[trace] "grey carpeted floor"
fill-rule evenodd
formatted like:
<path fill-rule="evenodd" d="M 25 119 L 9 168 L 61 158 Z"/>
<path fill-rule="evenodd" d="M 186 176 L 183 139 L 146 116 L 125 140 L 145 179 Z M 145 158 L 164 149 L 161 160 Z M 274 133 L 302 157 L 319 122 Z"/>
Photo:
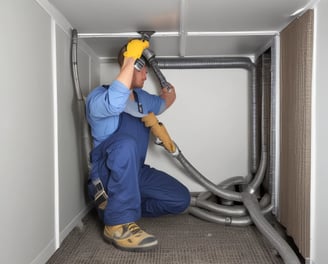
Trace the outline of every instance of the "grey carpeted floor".
<path fill-rule="evenodd" d="M 283 263 L 282 259 L 276 255 L 276 252 L 269 243 L 259 232 L 255 226 L 243 227 L 238 227 L 226 226 L 207 222 L 194 217 L 188 214 L 184 214 L 177 216 L 168 216 L 157 218 L 143 218 L 138 223 L 143 229 L 157 237 L 159 241 L 159 247 L 149 252 L 140 252 L 136 253 L 120 251 L 104 241 L 101 234 L 103 228 L 94 211 L 91 211 L 83 221 L 85 225 L 83 229 L 75 228 L 47 263 L 49 264 L 58 263 L 83 263 L 140 264 L 210 264 L 214 263 L 227 264 L 264 264 L 268 263 L 279 264 Z"/>

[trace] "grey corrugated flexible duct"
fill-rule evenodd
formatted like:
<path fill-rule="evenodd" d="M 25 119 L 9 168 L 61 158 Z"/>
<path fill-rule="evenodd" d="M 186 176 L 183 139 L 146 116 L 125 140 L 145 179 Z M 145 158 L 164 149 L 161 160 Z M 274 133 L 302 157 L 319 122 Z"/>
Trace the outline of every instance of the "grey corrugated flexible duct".
<path fill-rule="evenodd" d="M 251 92 L 251 126 L 252 130 L 251 135 L 251 167 L 250 169 L 252 173 L 256 173 L 258 166 L 260 160 L 258 151 L 259 147 L 257 142 L 258 135 L 257 128 L 259 127 L 258 122 L 257 104 L 256 89 L 256 72 L 255 65 L 249 58 L 245 57 L 216 57 L 212 58 L 202 57 L 185 57 L 181 58 L 157 58 L 158 67 L 162 69 L 205 69 L 212 68 L 221 69 L 225 68 L 227 69 L 240 68 L 248 70 L 250 74 L 249 83 L 249 88 Z M 250 174 L 246 178 L 247 181 L 251 181 Z"/>
<path fill-rule="evenodd" d="M 209 191 L 205 191 L 197 194 L 191 198 L 191 206 L 198 207 L 212 211 L 221 215 L 234 216 L 243 216 L 247 214 L 246 208 L 241 205 L 234 205 L 233 201 L 229 200 L 223 200 L 221 197 L 221 204 L 210 201 L 210 199 L 213 195 L 213 193 Z M 232 177 L 227 179 L 220 183 L 217 187 L 224 189 L 233 188 L 237 185 L 244 185 L 245 178 L 241 176 Z M 265 206 L 270 203 L 270 198 L 268 201 L 266 198 L 266 202 Z"/>
<path fill-rule="evenodd" d="M 242 197 L 241 197 L 240 193 L 224 189 L 217 186 L 200 173 L 184 156 L 180 150 L 179 151 L 178 155 L 176 155 L 176 159 L 182 164 L 185 169 L 194 180 L 203 186 L 208 190 L 209 190 L 214 194 L 225 199 L 236 201 L 242 201 Z"/>
<path fill-rule="evenodd" d="M 297 256 L 289 246 L 272 227 L 263 216 L 263 214 L 272 210 L 272 205 L 267 206 L 261 213 L 257 200 L 253 194 L 262 182 L 266 168 L 267 154 L 267 144 L 265 135 L 266 123 L 264 119 L 265 114 L 264 99 L 264 90 L 262 94 L 262 105 L 261 150 L 261 159 L 259 169 L 257 165 L 259 161 L 257 153 L 257 120 L 256 97 L 255 67 L 251 66 L 244 60 L 234 63 L 228 67 L 244 68 L 251 69 L 252 110 L 252 172 L 256 171 L 256 175 L 252 180 L 245 192 L 237 194 L 217 187 L 203 176 L 184 159 L 183 154 L 176 156 L 189 173 L 194 173 L 194 178 L 213 193 L 225 198 L 229 197 L 233 200 L 237 201 L 241 199 L 249 212 L 251 216 L 233 217 L 227 217 L 215 214 L 210 211 L 191 206 L 190 205 L 189 212 L 205 220 L 223 224 L 241 225 L 240 226 L 251 224 L 252 219 L 259 229 L 270 241 L 278 251 L 286 263 L 299 264 Z M 159 59 L 159 67 L 167 69 L 180 69 L 203 68 L 226 68 L 234 58 L 224 59 L 218 58 L 207 65 L 206 64 L 210 59 L 189 58 L 175 59 Z M 203 200 L 207 209 L 213 209 L 211 204 Z M 193 198 L 193 204 L 197 204 L 197 200 Z M 222 212 L 222 207 L 218 209 Z M 208 197 L 207 193 L 204 197 Z M 249 182 L 250 178 L 246 180 Z"/>
<path fill-rule="evenodd" d="M 252 217 L 248 216 L 235 217 L 218 215 L 203 209 L 196 207 L 189 207 L 188 210 L 189 213 L 204 220 L 215 223 L 227 225 L 237 226 L 241 227 L 242 226 L 246 226 L 250 225 L 254 222 L 253 221 Z M 259 211 L 260 215 L 269 213 L 272 209 L 272 205 L 271 204 Z"/>
<path fill-rule="evenodd" d="M 268 125 L 268 121 L 266 118 L 268 111 L 268 106 L 265 102 L 265 98 L 267 98 L 268 92 L 264 85 L 262 85 L 261 111 L 261 155 L 260 164 L 255 176 L 252 181 L 248 184 L 247 189 L 248 193 L 254 193 L 259 187 L 262 183 L 265 175 L 265 171 L 267 167 L 268 151 L 268 145 L 267 147 L 268 142 L 266 134 L 268 130 L 269 132 Z"/>
<path fill-rule="evenodd" d="M 220 203 L 213 202 L 209 200 L 205 200 L 197 199 L 196 197 L 192 197 L 191 200 L 191 204 L 196 207 L 202 208 L 212 212 L 220 215 L 233 216 L 237 216 L 235 217 L 247 215 L 247 210 L 244 206 L 240 205 L 229 206 L 218 204 Z"/>
<path fill-rule="evenodd" d="M 88 123 L 86 119 L 85 110 L 85 101 L 80 87 L 78 71 L 77 51 L 78 41 L 78 33 L 76 29 L 72 30 L 71 53 L 71 67 L 73 78 L 73 82 L 78 104 L 78 115 L 81 122 L 82 142 L 82 146 L 84 154 L 84 158 L 87 162 L 88 168 L 90 172 L 91 167 L 91 163 L 89 158 L 89 154 L 91 150 L 92 146 Z"/>
<path fill-rule="evenodd" d="M 256 182 L 249 173 L 245 178 L 245 184 L 252 180 L 257 183 L 263 179 L 266 165 L 266 159 L 261 158 L 260 166 L 260 170 L 258 170 L 259 160 L 259 156 L 258 152 L 259 146 L 257 145 L 259 121 L 257 110 L 256 78 L 256 72 L 255 65 L 249 58 L 243 57 L 228 57 L 206 58 L 193 58 L 187 57 L 183 58 L 157 58 L 158 67 L 162 69 L 197 69 L 220 68 L 242 68 L 248 70 L 250 73 L 249 84 L 249 88 L 251 92 L 251 149 L 251 173 L 256 173 Z M 227 190 L 219 187 L 214 184 L 205 177 L 195 168 L 188 161 L 180 151 L 179 151 L 178 155 L 174 155 L 195 180 L 216 195 L 227 200 L 242 201 L 240 193 L 238 192 Z M 241 209 L 236 208 L 237 211 Z"/>
<path fill-rule="evenodd" d="M 224 189 L 227 189 L 232 186 L 243 184 L 245 183 L 245 178 L 241 176 L 234 176 L 236 177 L 232 177 L 225 180 L 218 185 L 218 187 L 220 187 Z M 213 195 L 212 192 L 208 191 L 204 191 L 206 192 L 197 193 L 196 195 L 198 200 L 206 200 Z"/>
<path fill-rule="evenodd" d="M 192 206 L 201 208 L 218 214 L 224 216 L 238 217 L 247 215 L 247 210 L 244 206 L 240 205 L 230 206 L 221 205 L 217 203 L 207 200 L 199 199 L 195 197 L 191 197 L 191 204 Z M 267 207 L 270 203 L 271 200 L 268 197 L 270 196 L 267 194 L 262 197 L 262 198 L 260 202 L 260 207 L 262 208 Z"/>
<path fill-rule="evenodd" d="M 182 58 L 157 58 L 158 66 L 162 69 L 193 69 L 224 68 L 243 68 L 249 70 L 254 69 L 255 65 L 249 58 L 245 57 L 210 57 L 212 58 L 204 57 L 184 57 Z"/>
<path fill-rule="evenodd" d="M 77 59 L 77 55 L 78 37 L 78 33 L 76 29 L 73 29 L 72 32 L 71 52 L 71 67 L 74 85 L 75 92 L 78 101 L 82 101 L 83 99 L 83 97 L 79 82 L 79 78 L 77 65 L 78 65 Z"/>
<path fill-rule="evenodd" d="M 283 259 L 286 264 L 301 264 L 297 256 L 288 244 L 270 224 L 264 217 L 259 209 L 259 206 L 256 198 L 254 195 L 247 192 L 242 192 L 243 201 L 245 206 L 248 210 L 253 221 L 259 230 L 271 243 L 278 251 L 280 255 Z"/>

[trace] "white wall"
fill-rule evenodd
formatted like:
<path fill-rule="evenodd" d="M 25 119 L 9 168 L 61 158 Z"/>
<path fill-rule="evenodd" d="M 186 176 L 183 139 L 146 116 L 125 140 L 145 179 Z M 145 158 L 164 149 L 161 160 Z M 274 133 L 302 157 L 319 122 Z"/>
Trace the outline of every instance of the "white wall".
<path fill-rule="evenodd" d="M 44 0 L 5 0 L 0 3 L 1 52 L 0 73 L 1 88 L 0 93 L 1 133 L 0 142 L 2 189 L 0 193 L 1 208 L 0 233 L 0 263 L 45 263 L 68 233 L 77 225 L 88 210 L 84 191 L 86 172 L 81 163 L 80 122 L 77 118 L 77 107 L 71 74 L 70 57 L 70 24 Z M 87 92 L 93 86 L 99 83 L 99 61 L 82 42 L 79 52 L 85 54 L 85 68 L 81 69 L 82 79 L 81 83 Z"/>
<path fill-rule="evenodd" d="M 248 140 L 249 134 L 248 75 L 246 70 L 240 69 L 191 69 L 187 70 L 163 70 L 164 76 L 176 87 L 177 99 L 170 109 L 157 118 L 163 122 L 171 136 L 188 160 L 204 175 L 215 183 L 219 183 L 224 180 L 233 176 L 246 176 L 249 169 L 249 144 Z M 204 189 L 188 177 L 175 159 L 162 148 L 151 143 L 146 162 L 152 166 L 165 171 L 186 184 L 190 191 L 199 191 Z M 101 83 L 110 83 L 115 77 L 118 70 L 116 66 L 105 62 L 101 67 Z M 144 89 L 153 93 L 158 93 L 158 82 L 151 73 L 151 68 L 148 80 L 146 81 Z"/>
<path fill-rule="evenodd" d="M 316 50 L 314 78 L 316 78 L 316 83 L 314 87 L 314 101 L 316 104 L 314 110 L 313 128 L 314 142 L 313 140 L 314 153 L 312 182 L 313 195 L 312 197 L 312 215 L 311 224 L 312 228 L 311 251 L 311 258 L 315 264 L 323 264 L 328 263 L 327 241 L 328 235 L 328 210 L 327 204 L 328 196 L 327 192 L 328 180 L 327 151 L 328 147 L 328 121 L 327 123 L 328 107 L 327 71 L 328 51 L 327 52 L 328 43 L 327 26 L 328 20 L 327 16 L 328 12 L 328 1 L 320 1 L 317 7 L 316 17 L 317 21 L 316 44 Z"/>
<path fill-rule="evenodd" d="M 17 0 L 0 1 L 1 53 L 0 69 L 1 75 L 0 105 L 1 125 L 0 149 L 1 157 L 0 161 L 2 185 L 0 195 L 1 206 L 0 243 L 0 263 L 30 263 L 40 252 L 49 248 L 54 249 L 54 132 L 51 47 L 51 18 L 35 1 Z"/>

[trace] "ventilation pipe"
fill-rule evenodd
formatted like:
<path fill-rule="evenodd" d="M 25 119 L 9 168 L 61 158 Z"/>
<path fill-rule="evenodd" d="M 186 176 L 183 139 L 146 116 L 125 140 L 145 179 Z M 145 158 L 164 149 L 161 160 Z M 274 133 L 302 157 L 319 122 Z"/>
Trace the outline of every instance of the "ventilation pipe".
<path fill-rule="evenodd" d="M 205 69 L 209 68 L 224 69 L 228 69 L 241 68 L 249 71 L 249 88 L 251 95 L 251 144 L 251 173 L 238 179 L 238 185 L 242 188 L 246 188 L 243 186 L 248 186 L 248 191 L 254 193 L 257 188 L 263 180 L 265 174 L 267 155 L 266 151 L 267 147 L 263 139 L 261 148 L 258 145 L 258 133 L 259 121 L 257 108 L 258 102 L 257 103 L 256 76 L 256 68 L 254 63 L 249 58 L 243 57 L 228 57 L 206 58 L 200 58 L 158 58 L 157 60 L 159 68 L 164 69 Z M 191 177 L 197 182 L 205 187 L 205 188 L 221 198 L 238 202 L 242 202 L 242 197 L 240 192 L 232 191 L 215 184 L 210 181 L 189 163 L 180 150 L 179 153 L 175 157 L 184 167 Z M 259 157 L 258 149 L 262 150 L 261 159 Z M 261 129 L 262 133 L 261 137 L 264 137 L 264 129 Z M 264 108 L 262 103 L 262 115 L 263 117 Z M 224 214 L 225 208 L 219 207 L 223 209 L 222 212 Z M 241 207 L 236 207 L 237 212 Z M 264 120 L 262 120 L 262 126 L 264 126 Z M 251 174 L 255 174 L 254 178 Z M 200 203 L 204 204 L 204 200 Z M 217 210 L 221 210 L 218 207 Z"/>
<path fill-rule="evenodd" d="M 266 134 L 268 130 L 267 121 L 265 118 L 267 109 L 265 102 L 266 90 L 262 89 L 261 120 L 261 154 L 260 161 L 258 166 L 257 140 L 258 136 L 257 132 L 258 124 L 257 107 L 256 72 L 255 65 L 247 58 L 180 58 L 158 59 L 158 64 L 161 69 L 192 69 L 215 68 L 243 68 L 250 71 L 250 86 L 252 101 L 252 132 L 252 166 L 251 171 L 256 174 L 253 178 L 245 177 L 244 182 L 242 178 L 233 178 L 230 184 L 242 184 L 240 188 L 246 187 L 244 191 L 238 192 L 227 190 L 230 185 L 229 181 L 217 186 L 205 177 L 191 165 L 178 148 L 178 153 L 171 154 L 179 161 L 194 180 L 202 185 L 210 191 L 199 195 L 197 198 L 192 197 L 191 205 L 189 209 L 190 213 L 205 220 L 217 223 L 241 226 L 248 225 L 254 223 L 260 231 L 272 244 L 277 250 L 286 263 L 291 264 L 299 264 L 300 262 L 297 256 L 288 244 L 269 223 L 263 216 L 271 211 L 273 207 L 267 194 L 262 197 L 260 204 L 255 194 L 264 179 L 267 163 L 267 143 Z M 206 200 L 213 194 L 228 200 L 238 201 L 242 201 L 250 215 L 243 216 L 246 210 L 241 206 L 233 206 L 228 207 L 216 204 Z"/>
<path fill-rule="evenodd" d="M 222 69 L 226 68 L 233 69 L 244 69 L 249 71 L 249 87 L 251 94 L 251 131 L 251 149 L 250 153 L 251 157 L 251 173 L 256 173 L 260 159 L 258 150 L 259 148 L 257 139 L 258 135 L 257 129 L 259 126 L 258 121 L 257 102 L 256 79 L 256 68 L 254 63 L 247 57 L 228 57 L 206 58 L 194 58 L 186 57 L 184 58 L 157 58 L 158 67 L 162 69 L 210 69 L 208 68 Z M 250 180 L 249 176 L 247 176 L 246 181 Z"/>
<path fill-rule="evenodd" d="M 87 162 L 88 170 L 91 171 L 91 163 L 89 158 L 89 154 L 92 148 L 92 142 L 89 128 L 85 113 L 85 99 L 82 92 L 79 81 L 78 68 L 77 52 L 78 40 L 78 33 L 76 29 L 72 29 L 71 52 L 71 67 L 73 79 L 74 88 L 77 101 L 78 105 L 78 112 L 79 120 L 81 125 L 83 156 L 82 160 Z"/>

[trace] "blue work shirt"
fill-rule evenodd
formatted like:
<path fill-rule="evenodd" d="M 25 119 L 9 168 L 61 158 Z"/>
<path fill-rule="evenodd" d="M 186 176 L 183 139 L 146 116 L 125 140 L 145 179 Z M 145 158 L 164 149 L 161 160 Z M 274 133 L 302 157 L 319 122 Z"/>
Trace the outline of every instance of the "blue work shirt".
<path fill-rule="evenodd" d="M 96 87 L 93 91 L 91 91 L 86 100 L 86 117 L 91 128 L 91 132 L 93 139 L 94 147 L 98 146 L 103 141 L 111 135 L 117 129 L 119 122 L 119 116 L 123 111 L 135 117 L 143 117 L 152 111 L 156 116 L 165 110 L 165 100 L 158 96 L 150 94 L 142 89 L 138 88 L 133 89 L 137 98 L 137 100 L 133 101 L 129 100 L 131 90 L 121 82 L 116 80 L 107 88 L 100 86 Z M 142 113 L 138 112 L 141 107 Z"/>

